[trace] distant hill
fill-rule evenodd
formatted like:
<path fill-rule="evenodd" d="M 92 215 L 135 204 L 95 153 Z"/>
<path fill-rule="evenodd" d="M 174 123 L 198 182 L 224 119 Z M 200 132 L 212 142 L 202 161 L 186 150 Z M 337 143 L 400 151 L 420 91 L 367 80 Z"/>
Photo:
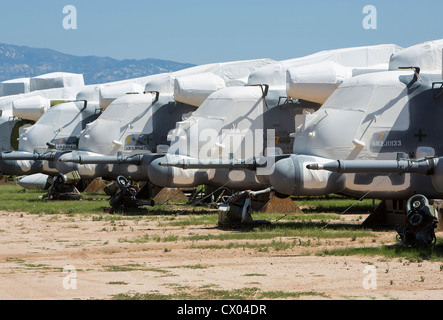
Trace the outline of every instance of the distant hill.
<path fill-rule="evenodd" d="M 7 80 L 25 77 L 31 77 L 53 72 L 61 72 L 80 73 L 84 75 L 85 84 L 97 84 L 134 78 L 148 76 L 153 74 L 176 71 L 194 66 L 195 65 L 156 59 L 130 60 L 118 60 L 106 57 L 86 56 L 76 56 L 62 53 L 49 49 L 32 48 L 24 46 L 18 46 L 6 44 L 0 44 L 0 82 Z"/>

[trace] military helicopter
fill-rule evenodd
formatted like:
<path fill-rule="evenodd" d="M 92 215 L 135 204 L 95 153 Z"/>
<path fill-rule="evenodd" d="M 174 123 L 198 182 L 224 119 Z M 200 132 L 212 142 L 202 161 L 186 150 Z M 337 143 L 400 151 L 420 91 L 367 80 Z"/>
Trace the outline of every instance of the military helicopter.
<path fill-rule="evenodd" d="M 397 225 L 398 237 L 402 243 L 413 245 L 420 244 L 429 245 L 435 242 L 434 228 L 438 220 L 438 214 L 428 200 L 442 198 L 441 160 L 441 148 L 438 138 L 438 115 L 441 111 L 443 90 L 442 73 L 442 58 L 443 40 L 438 40 L 410 47 L 392 55 L 389 62 L 389 70 L 356 75 L 343 81 L 317 112 L 306 115 L 294 134 L 294 146 L 292 154 L 259 157 L 240 162 L 232 160 L 205 165 L 199 160 L 182 159 L 176 163 L 163 159 L 156 160 L 148 170 L 157 172 L 150 178 L 156 183 L 177 185 L 177 169 L 192 169 L 186 178 L 192 182 L 191 177 L 217 177 L 214 172 L 205 176 L 191 171 L 206 168 L 222 168 L 226 173 L 223 181 L 234 186 L 232 176 L 236 170 L 246 176 L 245 169 L 254 172 L 257 184 L 249 182 L 248 189 L 269 185 L 281 195 L 323 195 L 333 193 L 384 200 L 376 212 L 382 212 L 382 217 L 386 219 L 386 211 L 396 204 L 401 213 L 393 223 Z M 368 222 L 377 224 L 380 214 L 369 217 Z M 163 181 L 158 168 L 163 167 Z M 165 175 L 175 179 L 165 179 Z"/>
<path fill-rule="evenodd" d="M 295 136 L 293 154 L 276 162 L 269 177 L 270 183 L 278 192 L 288 195 L 319 195 L 338 193 L 363 198 L 383 199 L 378 211 L 366 221 L 374 224 L 387 223 L 398 227 L 401 243 L 430 245 L 435 242 L 434 228 L 438 219 L 438 213 L 429 203 L 428 199 L 439 199 L 443 198 L 442 161 L 443 147 L 439 138 L 438 120 L 442 112 L 443 102 L 442 61 L 443 39 L 412 46 L 392 56 L 390 63 L 390 71 L 361 75 L 344 81 L 316 113 L 305 117 Z M 388 221 L 387 212 L 396 212 L 401 214 L 391 214 Z"/>
<path fill-rule="evenodd" d="M 193 115 L 186 120 L 178 123 L 176 129 L 170 134 L 171 146 L 165 157 L 154 160 L 148 169 L 149 179 L 155 185 L 165 187 L 189 187 L 203 184 L 242 190 L 246 189 L 259 190 L 270 186 L 269 179 L 259 178 L 269 173 L 271 162 L 291 152 L 292 146 L 290 135 L 302 121 L 306 113 L 314 113 L 344 79 L 352 77 L 357 74 L 375 72 L 388 69 L 390 56 L 403 50 L 395 45 L 379 45 L 381 46 L 350 48 L 325 51 L 305 57 L 275 63 L 259 69 L 249 76 L 248 86 L 227 88 L 218 91 L 211 95 Z M 266 164 L 260 165 L 257 161 L 265 156 L 270 156 Z M 287 90 L 293 96 L 288 98 Z M 261 171 L 260 176 L 256 171 Z"/>
<path fill-rule="evenodd" d="M 84 84 L 83 76 L 79 74 L 57 72 L 42 75 L 30 78 L 13 79 L 0 83 L 0 152 L 17 150 L 18 146 L 17 139 L 23 130 L 37 121 L 50 107 L 67 100 L 74 100 L 79 91 L 83 90 Z"/>
<path fill-rule="evenodd" d="M 99 116 L 100 110 L 97 103 L 85 100 L 74 101 L 59 104 L 46 111 L 43 115 L 37 122 L 22 133 L 19 139 L 19 150 L 11 152 L 4 152 L 0 154 L 0 169 L 3 175 L 10 175 L 21 176 L 45 173 L 46 174 L 56 174 L 55 168 L 49 165 L 51 160 L 58 157 L 62 153 L 76 148 L 78 143 L 78 136 L 86 124 Z M 21 184 L 26 187 L 26 179 Z M 44 176 L 39 176 L 40 180 L 44 179 Z M 40 181 L 46 185 L 47 181 Z"/>
<path fill-rule="evenodd" d="M 295 101 L 286 97 L 286 72 L 289 66 L 302 66 L 327 61 L 331 63 L 317 67 L 317 82 L 321 78 L 331 81 L 331 73 L 334 82 L 327 82 L 323 91 L 323 98 L 327 95 L 324 91 L 331 91 L 331 87 L 336 87 L 343 77 L 352 76 L 352 72 L 369 72 L 387 68 L 387 62 L 392 54 L 402 49 L 393 45 L 377 46 L 324 52 L 308 57 L 279 62 L 266 61 L 261 67 L 253 66 L 257 70 L 248 69 L 248 73 L 243 72 L 242 80 L 232 81 L 233 77 L 229 75 L 232 71 L 245 69 L 245 62 L 227 64 L 225 70 L 229 70 L 228 76 L 221 72 L 224 77 L 231 78 L 231 86 L 212 86 L 196 103 L 188 102 L 192 104 L 202 104 L 188 119 L 181 121 L 176 119 L 167 126 L 171 130 L 177 121 L 177 128 L 169 133 L 168 141 L 176 139 L 179 133 L 193 121 L 202 115 L 206 128 L 218 128 L 234 126 L 239 138 L 238 131 L 252 129 L 263 130 L 263 124 L 268 128 L 273 127 L 279 136 L 271 138 L 279 149 L 289 152 L 291 145 L 289 135 L 294 126 L 293 119 L 301 116 L 304 109 L 314 110 L 319 108 L 320 104 L 316 103 Z M 115 155 L 117 149 L 123 145 L 123 135 L 113 140 L 106 136 L 108 146 L 112 143 L 117 147 L 111 156 L 99 156 L 106 153 L 105 149 L 97 150 L 97 143 L 91 143 L 78 151 L 60 158 L 59 170 L 63 172 L 78 170 L 83 176 L 94 177 L 100 176 L 108 178 L 124 175 L 134 181 L 150 181 L 151 176 L 156 175 L 154 179 L 168 179 L 168 175 L 161 172 L 157 175 L 149 171 L 150 163 L 163 155 L 151 147 L 148 153 L 126 152 Z M 186 91 L 179 88 L 186 88 L 185 79 L 190 83 L 187 96 L 192 100 L 201 89 L 203 83 L 212 83 L 207 80 L 203 81 L 199 80 L 200 75 L 184 77 L 180 75 L 174 81 L 174 100 L 180 102 Z M 163 87 L 156 80 L 146 86 L 146 91 Z M 190 183 L 178 183 L 173 186 L 196 186 L 197 180 Z M 162 187 L 171 185 L 167 183 L 160 183 L 156 180 L 154 184 Z M 218 122 L 215 118 L 228 114 L 226 119 Z M 100 118 L 105 126 L 106 115 L 104 113 Z M 90 138 L 94 135 L 86 131 L 84 136 Z M 269 85 L 260 85 L 264 81 L 271 83 L 272 91 Z M 131 140 L 129 136 L 125 140 L 127 145 Z M 202 184 L 212 184 L 203 179 Z M 172 80 L 167 79 L 166 83 L 172 84 Z M 201 150 L 197 147 L 189 150 Z M 210 92 L 215 92 L 207 99 Z M 219 143 L 218 149 L 224 144 Z M 105 133 L 110 130 L 100 130 Z M 263 140 L 263 132 L 260 139 Z M 243 179 L 237 179 L 239 183 Z M 217 184 L 216 179 L 213 184 Z"/>
<path fill-rule="evenodd" d="M 199 105 L 210 93 L 223 87 L 243 83 L 251 71 L 274 61 L 267 59 L 257 59 L 257 60 L 234 62 L 200 66 L 168 74 L 161 74 L 148 77 L 142 90 L 131 92 L 127 91 L 119 94 L 116 100 L 113 93 L 115 87 L 107 88 L 100 87 L 100 107 L 105 110 L 97 119 L 85 125 L 84 130 L 77 133 L 78 148 L 67 149 L 57 152 L 57 157 L 48 151 L 38 154 L 38 158 L 47 161 L 47 167 L 43 168 L 43 173 L 53 175 L 52 167 L 60 174 L 78 173 L 82 180 L 90 181 L 98 177 L 112 180 L 123 174 L 134 181 L 147 180 L 147 173 L 142 168 L 134 165 L 136 163 L 144 163 L 151 160 L 151 153 L 159 154 L 167 142 L 167 134 L 183 116 L 197 109 Z M 29 187 L 36 184 L 41 186 L 45 184 L 37 176 L 29 176 L 20 180 L 20 184 Z M 14 153 L 14 160 L 24 160 L 24 156 Z"/>
<path fill-rule="evenodd" d="M 81 132 L 87 124 L 95 120 L 110 103 L 118 97 L 129 92 L 143 92 L 144 88 L 141 84 L 147 81 L 147 77 L 95 85 L 36 91 L 28 93 L 25 98 L 12 100 L 14 112 L 18 116 L 30 118 L 36 121 L 33 125 L 29 125 L 26 129 L 22 131 L 17 139 L 17 146 L 14 151 L 0 153 L 0 171 L 2 175 L 10 175 L 19 176 L 19 184 L 26 188 L 47 189 L 52 182 L 52 177 L 58 173 L 52 162 L 64 153 L 77 149 Z M 75 96 L 73 100 L 51 100 L 41 97 L 45 95 L 53 97 L 57 95 L 63 98 Z M 40 116 L 42 104 L 46 106 L 44 114 Z M 4 98 L 13 99 L 14 96 Z"/>

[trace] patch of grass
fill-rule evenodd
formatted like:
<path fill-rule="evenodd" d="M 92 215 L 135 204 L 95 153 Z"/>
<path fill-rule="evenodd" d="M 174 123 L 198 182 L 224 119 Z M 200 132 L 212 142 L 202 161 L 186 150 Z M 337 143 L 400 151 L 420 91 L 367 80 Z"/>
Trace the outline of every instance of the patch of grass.
<path fill-rule="evenodd" d="M 138 243 L 145 243 L 150 241 L 161 242 L 173 242 L 182 241 L 197 242 L 214 240 L 218 242 L 240 240 L 267 240 L 273 239 L 273 244 L 264 244 L 260 243 L 254 244 L 239 244 L 238 247 L 247 248 L 259 248 L 272 247 L 277 250 L 285 250 L 291 248 L 295 245 L 300 245 L 309 246 L 315 244 L 309 239 L 325 239 L 346 238 L 354 241 L 358 238 L 377 237 L 370 230 L 366 230 L 359 226 L 353 225 L 330 224 L 327 228 L 322 228 L 327 224 L 323 221 L 304 221 L 300 222 L 278 222 L 269 226 L 260 227 L 250 230 L 227 232 L 219 234 L 195 234 L 187 236 L 167 235 L 169 236 L 151 236 L 147 234 L 132 239 L 124 238 L 119 239 L 119 242 Z M 192 248 L 232 248 L 236 244 L 226 244 L 222 243 L 207 245 L 193 243 Z M 275 239 L 281 239 L 288 238 L 295 241 L 275 241 Z M 310 238 L 304 242 L 299 238 Z"/>
<path fill-rule="evenodd" d="M 26 260 L 16 257 L 7 257 L 5 261 L 8 262 L 20 263 L 24 263 L 25 261 Z"/>
<path fill-rule="evenodd" d="M 101 212 L 103 211 L 102 207 L 109 205 L 107 198 L 103 195 L 91 198 L 87 194 L 83 194 L 84 200 L 74 201 L 46 201 L 40 198 L 46 193 L 45 191 L 29 190 L 23 191 L 22 187 L 14 185 L 0 185 L 0 210 L 12 212 L 25 212 L 33 214 L 61 214 L 94 213 Z"/>
<path fill-rule="evenodd" d="M 366 230 L 358 226 L 334 224 L 330 225 L 326 228 L 322 228 L 327 223 L 323 222 L 286 222 L 276 223 L 270 226 L 267 226 L 256 228 L 251 231 L 225 233 L 216 235 L 212 234 L 202 235 L 194 235 L 180 239 L 193 241 L 204 240 L 233 240 L 252 239 L 256 240 L 265 239 L 270 239 L 278 237 L 299 237 L 322 238 L 349 238 L 349 239 L 365 237 L 374 237 L 374 234 L 370 230 Z"/>
<path fill-rule="evenodd" d="M 142 264 L 128 264 L 124 265 L 106 265 L 102 267 L 108 272 L 116 272 L 145 271 L 150 271 L 162 273 L 167 273 L 170 271 L 166 270 L 160 269 L 149 268 Z"/>
<path fill-rule="evenodd" d="M 354 213 L 371 212 L 373 208 L 373 203 L 371 199 L 367 199 L 360 201 L 349 197 L 332 194 L 331 195 L 312 197 L 291 197 L 299 206 L 305 207 L 304 212 L 307 213 L 318 213 L 325 212 L 344 213 L 342 212 Z M 375 207 L 381 202 L 377 200 L 374 203 Z"/>
<path fill-rule="evenodd" d="M 256 243 L 244 242 L 246 243 L 231 242 L 224 244 L 206 244 L 201 245 L 193 244 L 189 248 L 198 249 L 240 249 L 238 248 L 247 249 L 255 249 L 261 252 L 268 252 L 270 248 L 276 251 L 282 251 L 292 249 L 296 245 L 296 241 L 288 242 L 272 240 L 272 242 L 262 243 Z"/>
<path fill-rule="evenodd" d="M 195 289 L 194 291 L 186 290 L 188 291 L 178 290 L 172 294 L 161 294 L 157 292 L 153 292 L 144 294 L 140 293 L 127 293 L 115 295 L 114 294 L 113 299 L 118 300 L 249 300 L 272 299 L 286 299 L 290 298 L 295 299 L 299 299 L 304 296 L 308 296 L 329 298 L 326 294 L 314 291 L 298 292 L 272 291 L 262 291 L 256 287 L 249 287 L 238 289 L 225 290 L 219 289 L 212 289 L 207 287 L 205 288 Z"/>
<path fill-rule="evenodd" d="M 413 262 L 420 262 L 424 260 L 437 261 L 443 261 L 443 240 L 439 238 L 435 247 L 410 247 L 399 245 L 401 244 L 396 245 L 376 247 L 343 248 L 337 249 L 321 250 L 316 254 L 320 256 L 349 256 L 353 255 L 372 256 L 383 256 L 389 258 L 403 258 Z"/>
<path fill-rule="evenodd" d="M 340 215 L 334 214 L 317 213 L 307 214 L 290 214 L 286 215 L 279 213 L 262 213 L 258 212 L 253 214 L 253 219 L 258 220 L 266 220 L 272 222 L 278 220 L 282 222 L 299 221 L 309 221 L 318 220 L 322 221 L 329 220 L 339 220 L 341 219 Z M 214 226 L 218 224 L 218 213 L 213 213 L 212 211 L 202 215 L 191 215 L 179 216 L 172 220 L 166 221 L 162 221 L 159 225 L 176 226 L 180 226 L 201 225 L 206 226 L 210 225 Z"/>
<path fill-rule="evenodd" d="M 157 204 L 153 206 L 147 206 L 143 208 L 145 211 L 145 215 L 153 215 L 165 216 L 167 215 L 178 216 L 197 215 L 195 216 L 213 214 L 217 212 L 217 209 L 212 209 L 205 207 L 197 207 L 190 204 L 178 204 L 180 205 L 172 204 Z"/>
<path fill-rule="evenodd" d="M 152 241 L 159 242 L 176 242 L 182 239 L 180 237 L 176 235 L 170 235 L 162 237 L 158 235 L 151 236 L 147 234 L 146 234 L 142 236 L 139 236 L 133 239 L 129 239 L 125 238 L 118 239 L 119 242 L 124 243 L 124 242 L 131 243 L 146 243 Z"/>
<path fill-rule="evenodd" d="M 140 270 L 144 270 L 145 267 L 142 265 L 128 264 L 130 265 L 107 265 L 103 266 L 106 272 L 124 272 Z"/>
<path fill-rule="evenodd" d="M 197 264 L 193 265 L 187 265 L 179 266 L 169 267 L 172 268 L 179 268 L 196 269 L 205 269 L 209 268 L 209 266 L 205 266 L 200 264 Z"/>
<path fill-rule="evenodd" d="M 129 283 L 122 281 L 110 281 L 112 282 L 107 282 L 107 284 L 116 285 L 128 285 Z"/>
<path fill-rule="evenodd" d="M 286 299 L 290 298 L 299 299 L 304 296 L 319 297 L 325 298 L 329 298 L 329 296 L 323 293 L 313 291 L 293 292 L 277 291 L 266 291 L 259 294 L 259 298 L 262 299 Z"/>
<path fill-rule="evenodd" d="M 174 220 L 160 222 L 160 226 L 166 225 L 167 226 L 182 226 L 182 227 L 194 225 L 202 225 L 206 226 L 209 225 L 213 225 L 211 226 L 217 225 L 218 221 L 218 215 L 216 212 L 215 214 L 211 212 L 203 215 L 187 215 L 183 217 L 180 216 L 175 218 Z"/>

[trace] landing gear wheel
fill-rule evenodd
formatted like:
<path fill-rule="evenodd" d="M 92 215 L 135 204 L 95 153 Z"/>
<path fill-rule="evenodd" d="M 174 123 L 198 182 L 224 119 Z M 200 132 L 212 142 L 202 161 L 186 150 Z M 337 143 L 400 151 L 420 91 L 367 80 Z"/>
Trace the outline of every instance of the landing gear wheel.
<path fill-rule="evenodd" d="M 123 176 L 119 176 L 116 181 L 119 187 L 121 188 L 125 188 L 129 185 L 129 181 Z"/>
<path fill-rule="evenodd" d="M 407 215 L 406 224 L 397 229 L 398 234 L 397 238 L 401 244 L 411 246 L 430 246 L 435 245 L 436 241 L 435 230 L 437 226 L 438 220 L 434 207 L 430 205 L 428 199 L 423 195 L 418 194 L 413 196 L 408 200 L 406 205 Z"/>

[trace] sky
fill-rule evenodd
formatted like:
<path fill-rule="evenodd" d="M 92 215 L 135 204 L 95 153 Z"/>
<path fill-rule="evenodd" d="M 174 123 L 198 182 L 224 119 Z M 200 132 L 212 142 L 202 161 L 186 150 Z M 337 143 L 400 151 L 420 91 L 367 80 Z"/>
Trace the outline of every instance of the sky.
<path fill-rule="evenodd" d="M 407 47 L 421 42 L 443 38 L 443 0 L 273 0 L 115 0 L 8 0 L 3 0 L 0 11 L 0 43 L 52 49 L 72 55 L 109 57 L 121 60 L 153 58 L 200 65 L 208 63 L 265 58 L 277 60 L 292 59 L 324 50 L 358 46 L 385 44 L 396 44 L 402 47 Z M 74 6 L 76 12 L 63 10 L 67 5 Z M 370 4 L 376 11 L 363 11 Z M 66 22 L 71 28 L 75 20 L 76 29 L 66 28 Z M 368 30 L 368 21 L 372 28 Z"/>

